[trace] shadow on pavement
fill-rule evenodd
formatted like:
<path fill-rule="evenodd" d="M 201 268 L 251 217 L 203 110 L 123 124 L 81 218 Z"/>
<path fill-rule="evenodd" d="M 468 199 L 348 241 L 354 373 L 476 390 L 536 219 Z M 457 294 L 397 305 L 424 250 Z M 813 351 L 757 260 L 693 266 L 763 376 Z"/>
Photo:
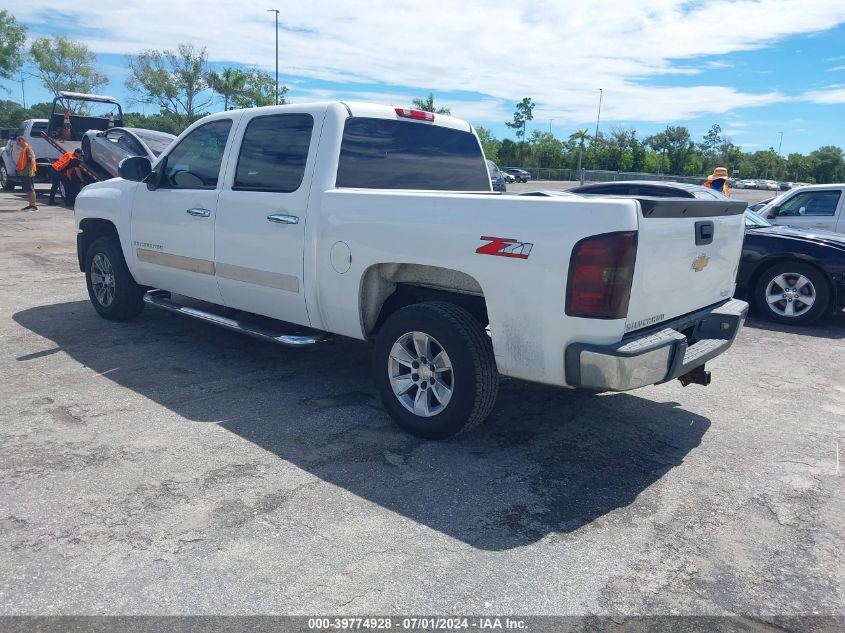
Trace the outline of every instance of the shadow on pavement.
<path fill-rule="evenodd" d="M 833 316 L 827 316 L 822 318 L 814 324 L 806 326 L 796 326 L 779 323 L 763 319 L 752 312 L 746 322 L 746 327 L 773 332 L 816 337 L 834 340 L 845 339 L 845 313 L 840 312 Z"/>
<path fill-rule="evenodd" d="M 597 396 L 505 379 L 491 420 L 474 432 L 447 442 L 423 442 L 398 430 L 380 406 L 371 381 L 369 346 L 346 340 L 307 351 L 272 348 L 251 339 L 151 309 L 131 323 L 112 323 L 100 319 L 86 301 L 37 307 L 14 314 L 15 322 L 56 344 L 21 352 L 21 364 L 61 351 L 110 380 L 140 394 L 193 422 L 214 422 L 316 476 L 369 501 L 480 549 L 503 550 L 532 543 L 550 534 L 570 532 L 632 502 L 697 447 L 711 422 L 670 402 L 661 403 L 623 394 Z M 652 510 L 648 501 L 639 501 L 635 516 L 647 516 Z"/>

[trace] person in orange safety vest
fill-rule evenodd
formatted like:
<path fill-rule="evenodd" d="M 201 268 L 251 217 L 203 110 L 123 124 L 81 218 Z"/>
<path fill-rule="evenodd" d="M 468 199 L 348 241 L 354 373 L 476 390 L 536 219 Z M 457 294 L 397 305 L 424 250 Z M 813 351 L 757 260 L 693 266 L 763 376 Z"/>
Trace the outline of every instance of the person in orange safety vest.
<path fill-rule="evenodd" d="M 730 196 L 730 188 L 728 184 L 728 170 L 724 167 L 717 167 L 704 183 L 704 186 L 721 192 L 726 196 Z"/>
<path fill-rule="evenodd" d="M 27 143 L 23 136 L 16 137 L 16 144 L 20 150 L 20 154 L 16 165 L 17 175 L 20 179 L 22 183 L 22 189 L 27 196 L 28 205 L 21 210 L 29 212 L 38 210 L 36 203 L 36 195 L 34 189 L 34 178 L 37 171 L 36 159 L 34 151 L 31 145 Z"/>
<path fill-rule="evenodd" d="M 49 204 L 55 204 L 55 196 L 56 192 L 59 188 L 60 182 L 64 180 L 66 198 L 76 198 L 73 194 L 77 186 L 76 179 L 81 180 L 81 176 L 78 172 L 77 167 L 82 159 L 82 153 L 80 149 L 77 149 L 72 152 L 66 152 L 57 160 L 52 164 L 51 183 L 52 181 L 49 197 Z M 66 199 L 66 203 L 71 201 Z"/>

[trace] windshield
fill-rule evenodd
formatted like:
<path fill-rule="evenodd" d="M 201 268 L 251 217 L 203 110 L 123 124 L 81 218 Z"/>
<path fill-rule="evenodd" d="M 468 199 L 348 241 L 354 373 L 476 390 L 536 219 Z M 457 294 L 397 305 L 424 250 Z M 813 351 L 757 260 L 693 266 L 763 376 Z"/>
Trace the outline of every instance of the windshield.
<path fill-rule="evenodd" d="M 756 213 L 750 210 L 746 210 L 745 215 L 745 223 L 746 227 L 758 228 L 761 227 L 769 227 L 773 225 L 765 219 Z"/>
<path fill-rule="evenodd" d="M 172 142 L 177 137 L 157 134 L 153 134 L 135 131 L 136 136 L 147 146 L 154 156 L 158 157 Z"/>

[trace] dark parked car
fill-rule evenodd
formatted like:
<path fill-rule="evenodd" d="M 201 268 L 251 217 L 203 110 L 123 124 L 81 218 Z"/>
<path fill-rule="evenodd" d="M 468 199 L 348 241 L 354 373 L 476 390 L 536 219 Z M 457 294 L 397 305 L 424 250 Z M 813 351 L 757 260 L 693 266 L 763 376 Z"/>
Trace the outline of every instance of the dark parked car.
<path fill-rule="evenodd" d="M 508 174 L 512 175 L 517 182 L 527 183 L 531 178 L 530 173 L 525 170 L 518 168 L 513 167 L 509 167 L 504 170 Z"/>
<path fill-rule="evenodd" d="M 503 172 L 500 169 L 493 161 L 487 160 L 488 169 L 493 190 L 497 192 L 507 192 L 506 179 Z"/>
<path fill-rule="evenodd" d="M 570 193 L 597 195 L 624 195 L 654 197 L 678 197 L 708 199 L 725 199 L 724 195 L 719 191 L 698 185 L 676 182 L 636 181 L 618 181 L 587 184 L 569 189 Z"/>
<path fill-rule="evenodd" d="M 845 306 L 845 234 L 822 231 L 812 231 L 785 226 L 775 226 L 752 211 L 745 211 L 746 231 L 737 277 L 737 293 L 752 299 L 761 317 L 787 324 L 806 325 Z M 653 197 L 724 198 L 721 193 L 701 186 L 682 183 L 630 182 L 600 183 L 571 189 L 567 192 L 534 192 L 526 195 L 567 195 L 573 193 L 603 195 L 629 195 Z"/>

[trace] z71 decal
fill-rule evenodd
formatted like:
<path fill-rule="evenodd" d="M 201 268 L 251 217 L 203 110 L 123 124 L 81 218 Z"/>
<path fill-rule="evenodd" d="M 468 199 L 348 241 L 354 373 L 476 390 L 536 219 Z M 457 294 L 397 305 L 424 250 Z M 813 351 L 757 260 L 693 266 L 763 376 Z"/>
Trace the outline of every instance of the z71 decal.
<path fill-rule="evenodd" d="M 533 247 L 533 243 L 520 242 L 514 239 L 483 236 L 479 239 L 489 242 L 474 251 L 479 254 L 516 258 L 524 259 L 528 258 Z"/>

